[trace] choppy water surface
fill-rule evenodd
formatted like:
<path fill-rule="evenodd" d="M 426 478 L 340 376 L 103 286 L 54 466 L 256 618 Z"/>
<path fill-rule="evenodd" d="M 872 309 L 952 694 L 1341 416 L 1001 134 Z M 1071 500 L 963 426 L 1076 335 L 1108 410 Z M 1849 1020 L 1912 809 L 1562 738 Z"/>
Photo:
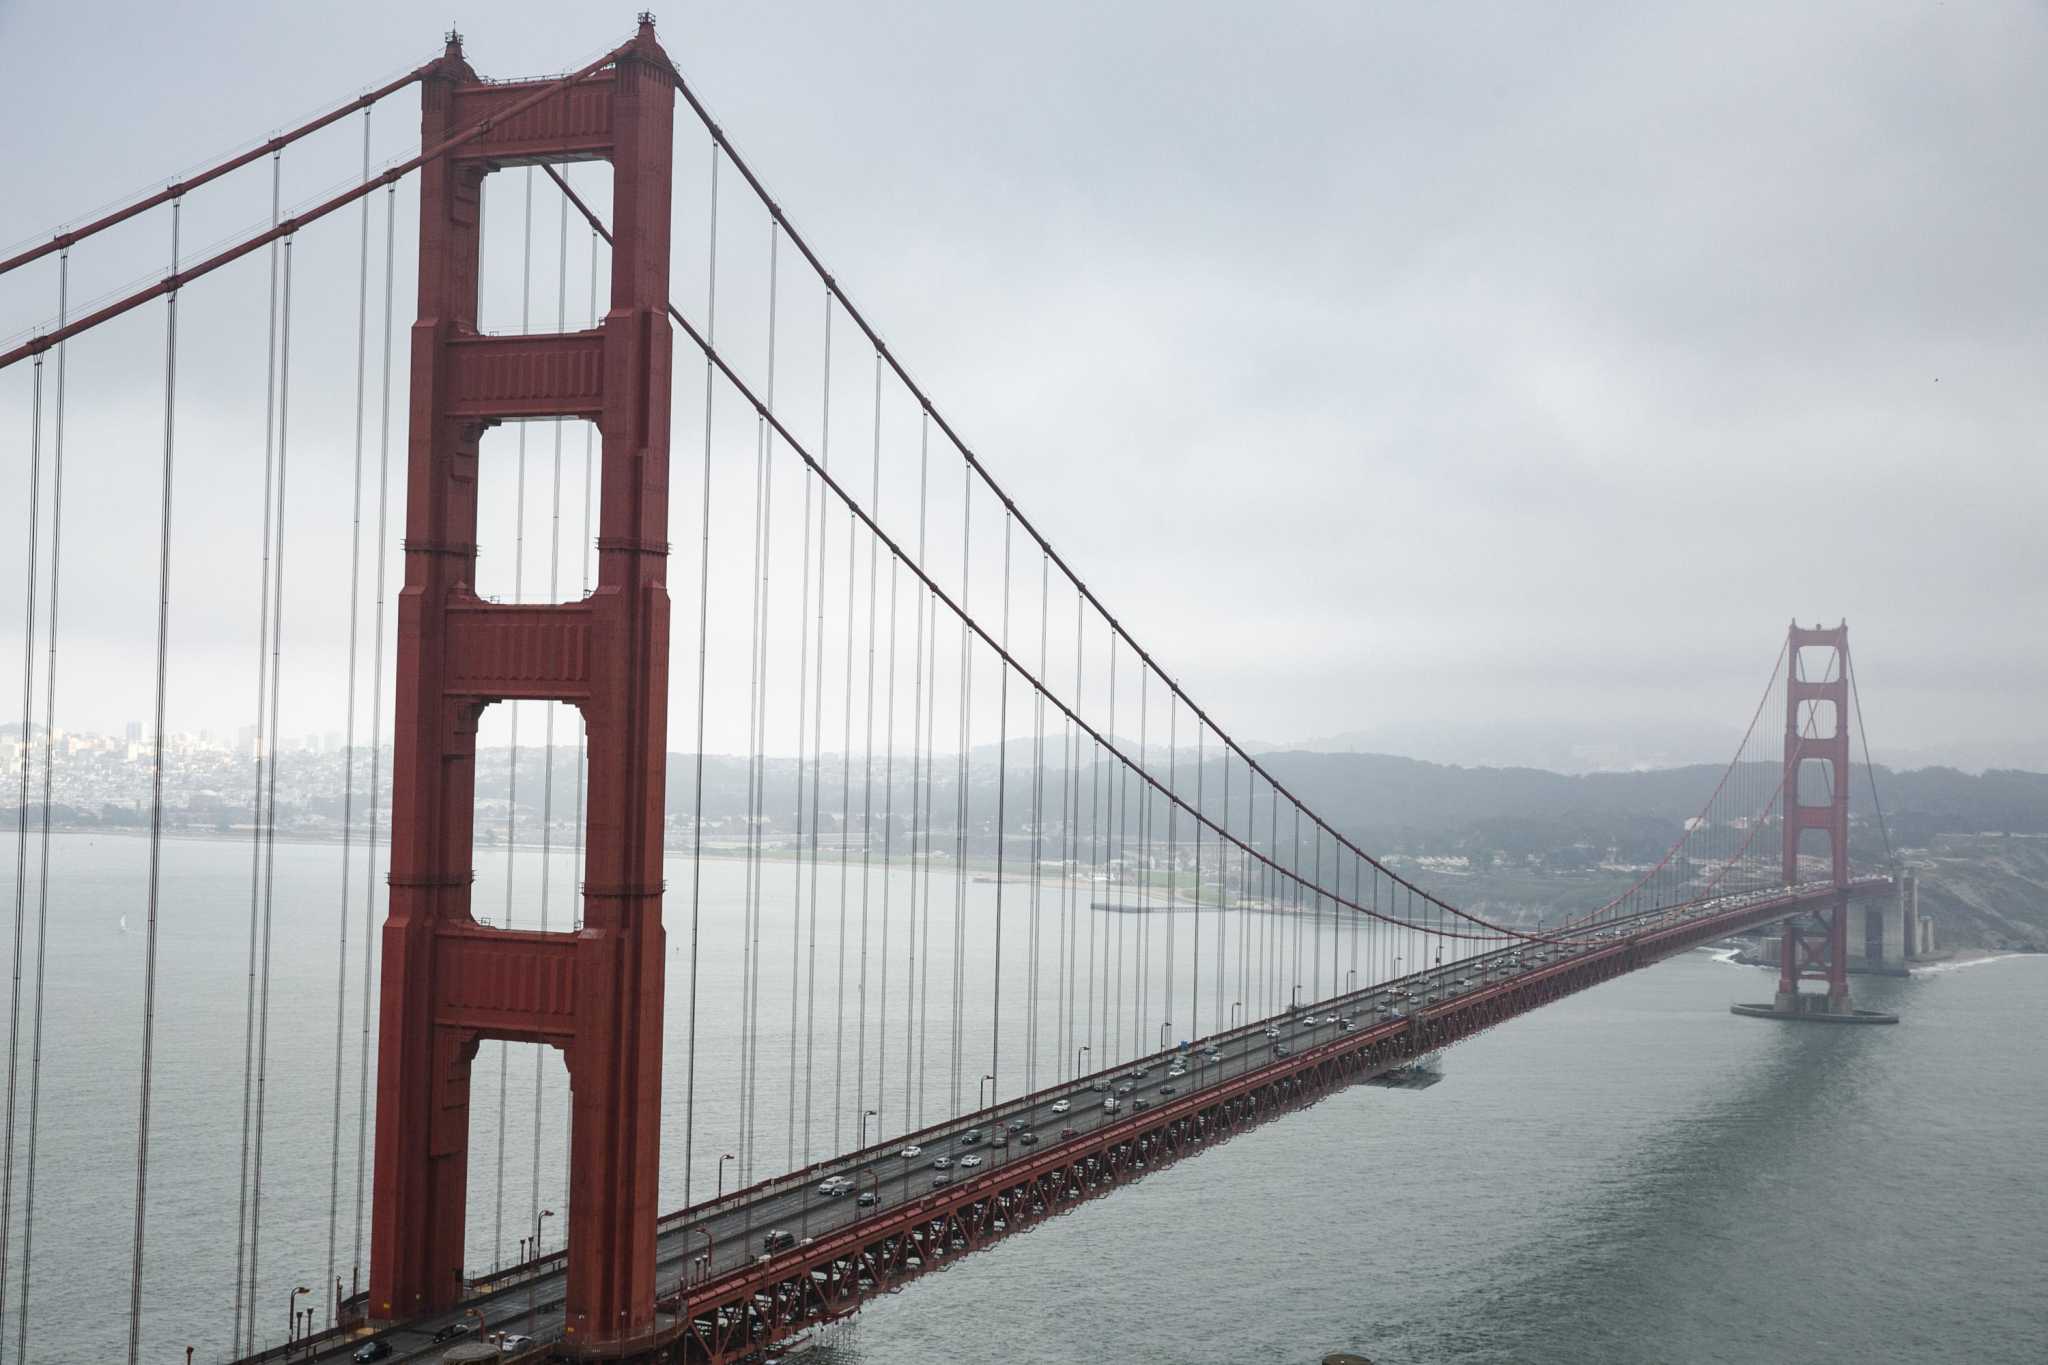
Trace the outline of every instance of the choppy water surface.
<path fill-rule="evenodd" d="M 1731 1017 L 1726 1004 L 1768 992 L 1769 976 L 1694 954 L 1600 988 L 1451 1050 L 1443 1084 L 1418 1093 L 1356 1089 L 1080 1209 L 989 1254 L 971 1258 L 863 1314 L 826 1356 L 867 1365 L 955 1362 L 1308 1362 L 1341 1347 L 1391 1365 L 1788 1362 L 2048 1361 L 2048 958 L 2007 959 L 1905 980 L 1856 979 L 1863 1001 L 1905 1014 L 1898 1028 L 1791 1027 Z"/>

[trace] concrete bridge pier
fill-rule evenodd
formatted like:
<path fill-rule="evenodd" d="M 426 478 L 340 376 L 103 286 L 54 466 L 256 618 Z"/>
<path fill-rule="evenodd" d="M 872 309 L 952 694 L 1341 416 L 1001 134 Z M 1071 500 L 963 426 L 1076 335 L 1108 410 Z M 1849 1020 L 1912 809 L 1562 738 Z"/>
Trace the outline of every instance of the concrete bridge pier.
<path fill-rule="evenodd" d="M 1912 962 L 1935 956 L 1934 921 L 1919 912 L 1917 875 L 1903 871 L 1897 875 L 1898 894 L 1889 902 L 1873 898 L 1855 904 L 1848 927 L 1849 971 L 1855 973 L 1905 976 Z"/>

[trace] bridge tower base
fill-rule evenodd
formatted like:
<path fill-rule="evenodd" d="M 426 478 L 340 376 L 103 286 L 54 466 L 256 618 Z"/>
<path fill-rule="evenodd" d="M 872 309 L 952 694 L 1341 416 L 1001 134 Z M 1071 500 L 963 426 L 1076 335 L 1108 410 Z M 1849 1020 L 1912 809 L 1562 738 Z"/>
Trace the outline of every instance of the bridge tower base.
<path fill-rule="evenodd" d="M 1768 1003 L 1735 1003 L 1730 1005 L 1730 1013 L 1744 1017 L 1806 1022 L 1849 1024 L 1897 1024 L 1901 1017 L 1895 1013 L 1858 1008 L 1836 1010 L 1828 1008 L 1828 998 L 1818 993 L 1795 993 L 1789 999 L 1782 995 Z"/>

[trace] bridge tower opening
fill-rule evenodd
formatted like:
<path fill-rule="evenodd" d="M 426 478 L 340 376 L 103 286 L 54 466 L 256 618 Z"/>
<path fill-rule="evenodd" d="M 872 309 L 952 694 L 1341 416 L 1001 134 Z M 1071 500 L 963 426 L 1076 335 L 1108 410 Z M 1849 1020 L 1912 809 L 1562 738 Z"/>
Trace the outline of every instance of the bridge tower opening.
<path fill-rule="evenodd" d="M 390 902 L 384 926 L 369 1314 L 382 1320 L 450 1307 L 462 1293 L 471 1064 L 483 1040 L 502 1039 L 561 1048 L 572 1087 L 565 1347 L 580 1355 L 616 1348 L 653 1330 L 664 953 L 661 870 L 670 606 L 665 585 L 671 332 L 667 316 L 674 91 L 670 65 L 646 17 L 617 62 L 523 111 L 511 109 L 547 82 L 485 83 L 465 61 L 457 36 L 422 85 L 422 146 L 430 149 L 488 118 L 490 130 L 421 166 L 419 310 L 412 332 L 404 587 L 399 610 Z M 588 729 L 586 856 L 580 928 L 570 934 L 514 931 L 479 923 L 471 907 L 477 718 L 493 701 L 557 701 L 580 707 Z M 488 336 L 477 328 L 483 179 L 499 169 L 590 160 L 612 163 L 614 224 L 608 312 L 592 330 Z M 476 593 L 478 481 L 501 473 L 480 466 L 481 433 L 499 422 L 563 418 L 595 422 L 600 452 L 596 589 L 579 602 L 494 604 Z"/>

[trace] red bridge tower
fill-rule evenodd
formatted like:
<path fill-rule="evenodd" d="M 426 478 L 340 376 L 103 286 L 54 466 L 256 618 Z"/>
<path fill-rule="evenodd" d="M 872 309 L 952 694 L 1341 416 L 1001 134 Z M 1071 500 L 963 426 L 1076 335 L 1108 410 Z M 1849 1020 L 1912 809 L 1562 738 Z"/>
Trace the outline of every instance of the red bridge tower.
<path fill-rule="evenodd" d="M 454 39 L 423 87 L 423 147 L 499 116 L 487 133 L 422 166 L 418 319 L 412 330 L 404 585 L 400 604 L 389 914 L 384 929 L 369 1315 L 398 1319 L 453 1304 L 462 1289 L 471 1064 L 483 1039 L 537 1042 L 563 1049 L 573 1094 L 566 1345 L 584 1354 L 649 1333 L 653 1325 L 664 960 L 662 850 L 670 605 L 665 586 L 671 333 L 667 315 L 673 102 L 672 69 L 645 16 L 635 42 L 616 64 L 509 118 L 499 114 L 544 84 L 480 82 Z M 575 703 L 588 723 L 589 795 L 582 927 L 575 933 L 516 932 L 480 925 L 470 911 L 477 718 L 491 702 L 517 698 Z M 510 166 L 606 159 L 615 168 L 610 310 L 596 329 L 556 335 L 485 336 L 476 328 L 483 179 Z M 597 587 L 588 599 L 555 605 L 496 605 L 475 594 L 477 483 L 505 472 L 479 467 L 480 434 L 499 421 L 576 417 L 597 423 L 602 450 Z"/>
<path fill-rule="evenodd" d="M 1803 833 L 1814 828 L 1827 832 L 1835 896 L 1828 909 L 1816 913 L 1805 927 L 1795 917 L 1782 925 L 1780 977 L 1776 1007 L 1780 1013 L 1799 1012 L 1798 984 L 1801 979 L 1826 980 L 1825 1011 L 1831 1014 L 1849 1014 L 1847 925 L 1849 892 L 1849 649 L 1846 623 L 1833 628 L 1803 628 L 1794 621 L 1789 629 L 1783 790 L 1783 878 L 1788 887 L 1802 881 L 1799 857 Z M 1824 793 L 1801 788 L 1801 769 L 1807 760 L 1828 764 Z M 1802 669 L 1801 646 L 1833 650 L 1833 657 L 1820 668 L 1818 678 L 1808 677 Z"/>

